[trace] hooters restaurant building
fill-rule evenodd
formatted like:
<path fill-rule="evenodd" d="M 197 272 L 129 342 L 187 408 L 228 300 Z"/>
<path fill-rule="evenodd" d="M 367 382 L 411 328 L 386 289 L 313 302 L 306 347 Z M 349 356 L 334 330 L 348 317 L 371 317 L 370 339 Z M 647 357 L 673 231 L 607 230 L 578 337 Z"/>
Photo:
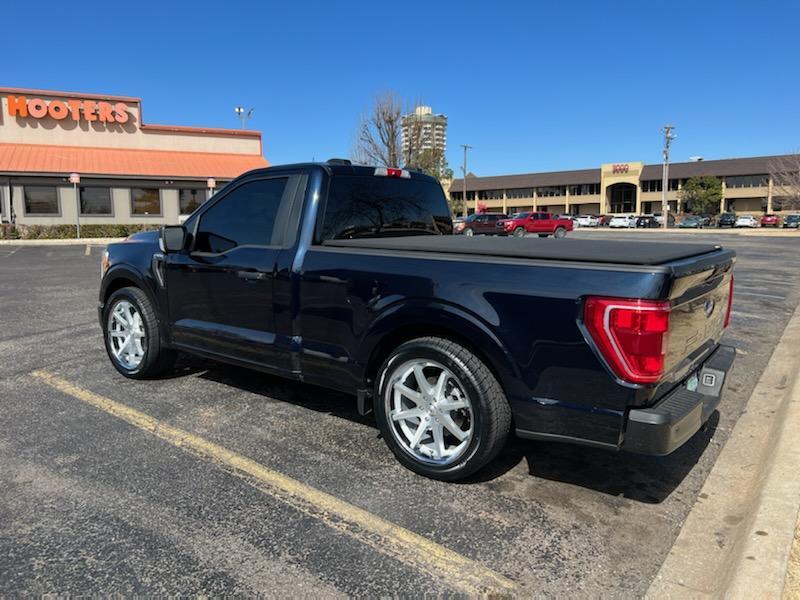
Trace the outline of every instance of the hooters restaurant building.
<path fill-rule="evenodd" d="M 264 158 L 260 131 L 149 124 L 144 121 L 141 98 L 0 87 L 0 219 L 4 223 L 28 225 L 83 224 L 146 224 L 177 223 L 222 186 L 243 172 L 269 164 Z"/>

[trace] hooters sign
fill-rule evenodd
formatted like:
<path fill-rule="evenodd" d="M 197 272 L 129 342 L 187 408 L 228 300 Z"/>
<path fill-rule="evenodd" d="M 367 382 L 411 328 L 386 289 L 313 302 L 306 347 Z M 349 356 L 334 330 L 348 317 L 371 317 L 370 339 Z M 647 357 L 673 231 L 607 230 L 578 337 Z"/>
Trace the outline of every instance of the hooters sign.
<path fill-rule="evenodd" d="M 629 164 L 625 163 L 621 163 L 617 164 L 612 164 L 612 174 L 624 174 L 628 173 L 630 169 Z"/>
<path fill-rule="evenodd" d="M 127 123 L 130 119 L 127 103 L 121 102 L 113 103 L 83 99 L 58 99 L 46 100 L 39 98 L 30 98 L 20 95 L 8 95 L 7 100 L 7 110 L 10 117 L 41 119 L 48 117 L 58 121 L 65 120 L 122 124 Z"/>

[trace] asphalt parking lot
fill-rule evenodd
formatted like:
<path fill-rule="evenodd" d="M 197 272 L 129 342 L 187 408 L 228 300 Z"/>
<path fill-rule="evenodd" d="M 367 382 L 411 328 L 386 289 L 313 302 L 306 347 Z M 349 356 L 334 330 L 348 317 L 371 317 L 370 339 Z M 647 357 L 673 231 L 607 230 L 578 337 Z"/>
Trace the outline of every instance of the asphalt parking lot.
<path fill-rule="evenodd" d="M 740 354 L 725 398 L 706 429 L 670 457 L 654 458 L 552 444 L 512 441 L 492 467 L 465 484 L 445 484 L 415 476 L 395 462 L 370 419 L 357 415 L 355 398 L 193 358 L 184 358 L 174 375 L 158 381 L 136 382 L 123 379 L 107 362 L 95 310 L 100 250 L 82 247 L 0 246 L 0 536 L 0 595 L 59 593 L 384 595 L 471 592 L 501 581 L 501 590 L 518 594 L 642 596 L 659 568 L 800 297 L 799 239 L 717 235 L 710 240 L 738 250 L 733 323 L 725 338 Z M 294 496 L 275 483 L 283 476 L 303 485 Z M 610 238 L 654 235 L 625 232 L 601 234 Z M 686 235 L 659 234 L 659 239 L 689 241 Z M 153 419 L 145 423 L 128 411 Z"/>

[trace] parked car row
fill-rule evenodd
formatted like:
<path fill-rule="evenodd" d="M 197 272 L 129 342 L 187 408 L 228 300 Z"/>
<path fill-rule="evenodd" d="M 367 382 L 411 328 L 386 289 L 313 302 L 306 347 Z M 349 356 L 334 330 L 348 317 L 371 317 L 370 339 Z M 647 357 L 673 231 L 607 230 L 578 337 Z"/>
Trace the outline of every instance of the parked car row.
<path fill-rule="evenodd" d="M 659 212 L 649 215 L 553 215 L 549 213 L 531 211 L 519 213 L 509 216 L 502 213 L 482 213 L 454 219 L 454 233 L 470 236 L 478 234 L 489 235 L 523 235 L 527 233 L 536 233 L 560 237 L 577 227 L 593 227 L 607 226 L 614 228 L 656 228 L 662 226 L 663 218 Z M 758 218 L 751 214 L 738 214 L 729 212 L 718 215 L 687 215 L 677 224 L 678 228 L 700 229 L 706 227 L 722 228 L 727 227 L 738 228 L 777 227 L 800 229 L 800 214 L 791 214 L 783 217 L 773 214 L 765 214 Z M 560 221 L 563 231 L 556 235 L 556 226 L 551 226 L 550 221 Z M 676 223 L 675 215 L 669 213 L 669 226 L 673 227 Z M 529 221 L 544 221 L 534 225 Z M 517 220 L 521 222 L 512 224 L 508 222 Z M 548 215 L 539 217 L 533 215 Z M 568 229 L 567 222 L 571 225 Z"/>
<path fill-rule="evenodd" d="M 738 215 L 735 213 L 730 212 L 719 215 L 715 220 L 716 227 L 736 227 L 740 228 L 744 227 L 748 228 L 767 227 L 800 228 L 800 214 L 790 214 L 783 217 L 773 214 L 765 214 L 758 218 L 751 214 L 744 214 Z"/>
<path fill-rule="evenodd" d="M 453 232 L 457 235 L 473 236 L 478 235 L 510 235 L 521 237 L 527 234 L 537 234 L 541 237 L 546 237 L 551 235 L 556 238 L 561 238 L 574 228 L 573 219 L 552 214 L 546 212 L 533 211 L 517 213 L 510 216 L 502 213 L 477 213 L 462 219 L 455 219 Z"/>

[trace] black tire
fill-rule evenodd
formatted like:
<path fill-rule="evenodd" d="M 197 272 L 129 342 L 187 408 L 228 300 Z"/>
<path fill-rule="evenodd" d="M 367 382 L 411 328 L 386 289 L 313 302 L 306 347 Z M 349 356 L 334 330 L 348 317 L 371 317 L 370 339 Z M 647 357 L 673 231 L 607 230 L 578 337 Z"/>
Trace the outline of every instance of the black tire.
<path fill-rule="evenodd" d="M 124 376 L 133 379 L 149 379 L 158 377 L 173 368 L 176 357 L 176 352 L 162 346 L 160 338 L 158 320 L 152 303 L 143 291 L 135 287 L 124 287 L 112 293 L 105 303 L 103 314 L 103 332 L 106 351 L 113 366 Z M 116 305 L 123 300 L 131 303 L 141 315 L 145 336 L 144 353 L 138 365 L 133 368 L 128 368 L 115 356 L 111 346 L 111 336 L 109 332 L 109 318 Z"/>
<path fill-rule="evenodd" d="M 492 460 L 504 446 L 510 430 L 512 417 L 510 406 L 500 385 L 489 368 L 469 350 L 451 340 L 435 337 L 424 337 L 403 343 L 388 357 L 379 370 L 376 382 L 373 405 L 377 423 L 387 445 L 401 464 L 418 474 L 435 479 L 450 481 L 462 479 L 476 472 Z M 445 366 L 456 378 L 471 403 L 472 437 L 458 458 L 446 465 L 435 465 L 416 458 L 396 440 L 393 422 L 387 414 L 387 404 L 386 395 L 393 369 L 399 368 L 407 362 L 416 360 L 430 360 Z"/>
<path fill-rule="evenodd" d="M 522 227 L 518 227 L 513 231 L 513 235 L 516 237 L 524 237 L 526 232 L 524 228 Z"/>
<path fill-rule="evenodd" d="M 559 239 L 564 238 L 567 234 L 567 230 L 563 227 L 557 227 L 554 232 L 553 237 L 557 239 Z"/>
<path fill-rule="evenodd" d="M 474 235 L 474 231 L 472 228 L 468 228 L 464 231 L 464 235 L 467 236 L 471 237 Z"/>

